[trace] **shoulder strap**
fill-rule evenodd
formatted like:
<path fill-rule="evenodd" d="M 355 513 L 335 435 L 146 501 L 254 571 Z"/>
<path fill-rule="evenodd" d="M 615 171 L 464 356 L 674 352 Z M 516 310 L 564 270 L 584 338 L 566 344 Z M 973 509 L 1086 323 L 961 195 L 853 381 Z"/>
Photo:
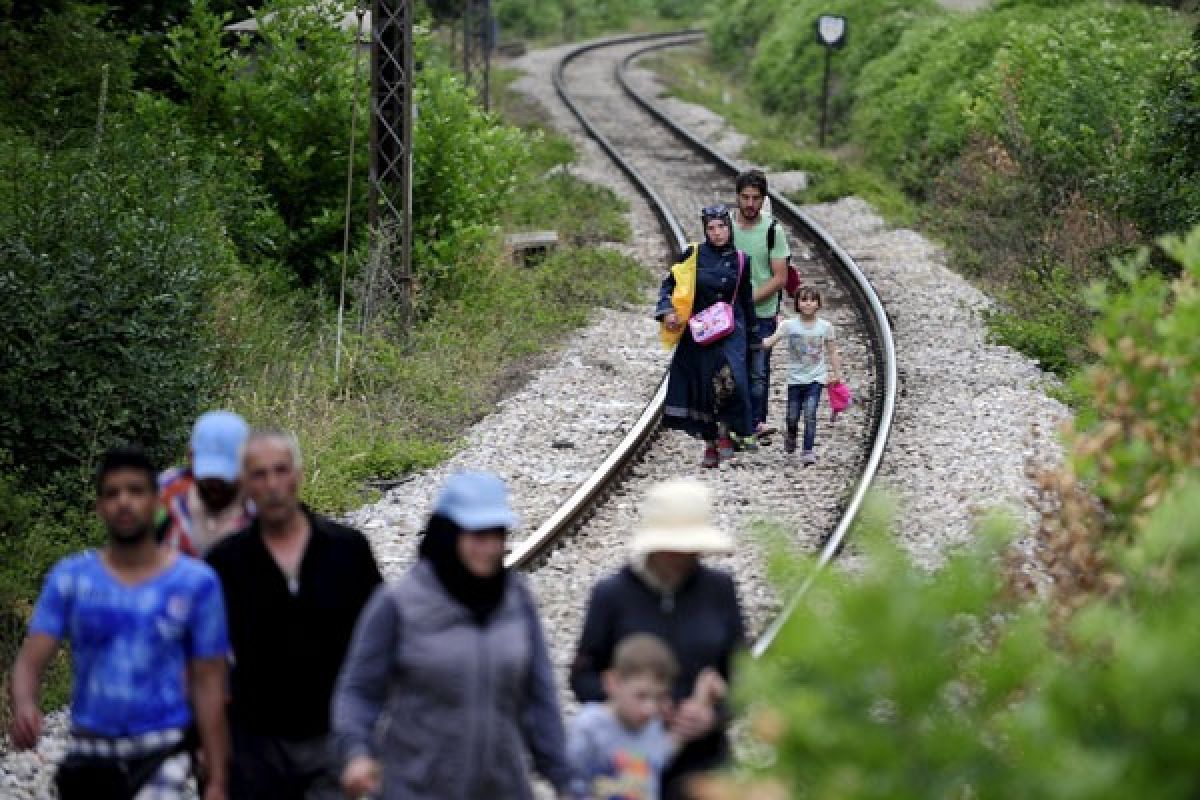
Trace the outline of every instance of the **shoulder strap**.
<path fill-rule="evenodd" d="M 775 248 L 776 228 L 779 221 L 772 219 L 769 226 L 767 236 L 767 240 L 768 260 L 770 256 L 770 251 Z"/>

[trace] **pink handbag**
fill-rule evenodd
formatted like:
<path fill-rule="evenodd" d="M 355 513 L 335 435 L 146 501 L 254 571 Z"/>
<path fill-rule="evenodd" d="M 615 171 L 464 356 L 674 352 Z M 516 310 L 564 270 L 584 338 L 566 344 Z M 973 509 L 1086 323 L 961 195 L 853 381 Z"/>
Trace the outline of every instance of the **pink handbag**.
<path fill-rule="evenodd" d="M 724 301 L 719 301 L 694 314 L 687 322 L 693 339 L 699 345 L 708 345 L 724 339 L 735 330 L 735 313 L 732 305 Z M 734 297 L 736 301 L 743 269 L 744 255 L 740 249 L 737 253 L 738 259 L 738 277 L 735 287 Z"/>
<path fill-rule="evenodd" d="M 836 420 L 838 415 L 850 407 L 853 401 L 850 389 L 845 383 L 839 381 L 831 384 L 826 388 L 831 409 L 831 420 Z"/>

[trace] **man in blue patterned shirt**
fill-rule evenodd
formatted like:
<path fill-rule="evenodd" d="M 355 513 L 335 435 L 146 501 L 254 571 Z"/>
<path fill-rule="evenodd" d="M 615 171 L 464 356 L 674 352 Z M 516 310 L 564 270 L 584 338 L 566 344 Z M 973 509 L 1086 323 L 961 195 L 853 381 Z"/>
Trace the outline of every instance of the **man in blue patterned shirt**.
<path fill-rule="evenodd" d="M 106 452 L 98 471 L 96 508 L 108 531 L 108 545 L 64 558 L 48 574 L 12 673 L 13 710 L 12 741 L 19 750 L 36 745 L 43 724 L 37 696 L 45 670 L 62 641 L 70 642 L 74 683 L 71 704 L 71 734 L 56 778 L 62 800 L 132 797 L 171 800 L 182 797 L 190 770 L 187 731 L 194 725 L 198 730 L 208 778 L 203 800 L 224 800 L 227 778 L 228 736 L 224 713 L 224 694 L 229 643 L 220 583 L 212 569 L 200 561 L 157 545 L 154 526 L 157 503 L 156 471 L 143 451 L 126 447 Z"/>

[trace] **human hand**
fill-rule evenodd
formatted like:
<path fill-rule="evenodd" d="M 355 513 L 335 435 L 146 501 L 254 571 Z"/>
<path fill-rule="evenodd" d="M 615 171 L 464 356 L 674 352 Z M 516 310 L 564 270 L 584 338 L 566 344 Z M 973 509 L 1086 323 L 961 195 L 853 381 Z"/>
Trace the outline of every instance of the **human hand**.
<path fill-rule="evenodd" d="M 725 698 L 727 691 L 727 684 L 718 671 L 711 667 L 706 667 L 698 674 L 693 691 L 692 697 L 707 705 L 711 706 Z"/>
<path fill-rule="evenodd" d="M 43 723 L 43 717 L 36 705 L 19 705 L 14 710 L 13 718 L 10 728 L 10 734 L 13 745 L 17 750 L 25 750 L 35 746 L 40 736 Z"/>
<path fill-rule="evenodd" d="M 716 715 L 714 709 L 709 705 L 692 698 L 687 698 L 675 710 L 671 720 L 671 732 L 684 743 L 700 738 L 714 729 L 716 724 Z"/>
<path fill-rule="evenodd" d="M 227 796 L 225 786 L 221 783 L 211 781 L 206 785 L 202 800 L 226 800 Z"/>
<path fill-rule="evenodd" d="M 360 755 L 351 759 L 344 769 L 341 776 L 341 783 L 343 791 L 347 796 L 354 798 L 377 793 L 381 787 L 380 765 L 376 760 L 368 756 Z"/>
<path fill-rule="evenodd" d="M 667 331 L 674 332 L 678 331 L 682 328 L 682 324 L 677 313 L 673 311 L 667 313 L 663 318 L 663 324 Z"/>

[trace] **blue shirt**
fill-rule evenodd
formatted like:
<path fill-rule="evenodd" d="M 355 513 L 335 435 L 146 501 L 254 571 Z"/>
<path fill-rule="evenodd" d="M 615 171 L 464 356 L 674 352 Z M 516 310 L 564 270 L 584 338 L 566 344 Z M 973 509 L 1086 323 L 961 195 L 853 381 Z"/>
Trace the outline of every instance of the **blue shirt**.
<path fill-rule="evenodd" d="M 29 630 L 70 642 L 74 682 L 71 705 L 72 725 L 100 736 L 124 736 L 187 726 L 192 722 L 185 670 L 190 660 L 224 657 L 229 649 L 225 610 L 219 581 L 210 566 L 182 554 L 162 573 L 131 587 L 117 581 L 104 566 L 98 551 L 87 551 L 63 559 L 50 571 L 34 611 Z"/>

